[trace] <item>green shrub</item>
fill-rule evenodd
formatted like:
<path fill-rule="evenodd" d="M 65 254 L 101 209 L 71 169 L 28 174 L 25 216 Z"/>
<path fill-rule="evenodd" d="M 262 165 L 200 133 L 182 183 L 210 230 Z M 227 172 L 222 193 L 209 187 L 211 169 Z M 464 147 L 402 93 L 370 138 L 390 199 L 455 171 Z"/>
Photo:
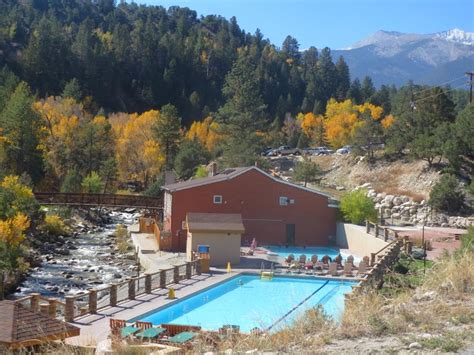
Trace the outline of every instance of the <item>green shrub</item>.
<path fill-rule="evenodd" d="M 61 218 L 61 217 L 55 214 L 51 214 L 53 215 L 46 215 L 43 222 L 40 226 L 39 229 L 53 235 L 64 235 L 69 233 L 69 229 L 68 227 Z"/>
<path fill-rule="evenodd" d="M 367 191 L 363 189 L 359 189 L 345 194 L 341 199 L 340 208 L 346 221 L 356 224 L 363 224 L 365 220 L 375 221 L 377 217 L 377 212 L 375 208 L 374 202 L 367 196 Z"/>
<path fill-rule="evenodd" d="M 455 176 L 446 174 L 442 176 L 440 180 L 432 189 L 430 193 L 430 197 L 429 202 L 432 207 L 438 210 L 444 211 L 452 213 L 457 212 L 463 207 L 464 203 L 464 194 Z"/>
<path fill-rule="evenodd" d="M 84 178 L 81 185 L 84 192 L 87 193 L 101 193 L 103 189 L 104 184 L 101 177 L 95 172 L 93 170 L 93 172 Z"/>

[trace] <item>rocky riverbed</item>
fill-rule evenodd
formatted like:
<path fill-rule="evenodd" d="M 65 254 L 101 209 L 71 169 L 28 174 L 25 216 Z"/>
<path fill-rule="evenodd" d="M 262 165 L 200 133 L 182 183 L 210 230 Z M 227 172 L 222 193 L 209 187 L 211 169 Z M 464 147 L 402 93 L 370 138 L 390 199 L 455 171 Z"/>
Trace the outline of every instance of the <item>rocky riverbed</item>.
<path fill-rule="evenodd" d="M 37 291 L 44 296 L 62 298 L 66 295 L 79 294 L 90 288 L 99 288 L 103 284 L 119 281 L 128 276 L 136 276 L 138 269 L 134 258 L 133 247 L 129 252 L 124 254 L 118 251 L 113 234 L 117 224 L 130 225 L 136 222 L 139 215 L 135 210 L 118 211 L 108 210 L 101 210 L 100 217 L 96 210 L 91 214 L 84 211 L 73 211 L 73 230 L 72 235 L 52 237 L 47 235 L 36 235 L 31 241 L 38 261 L 37 265 L 33 266 L 24 280 L 16 290 L 15 297 L 23 296 Z"/>

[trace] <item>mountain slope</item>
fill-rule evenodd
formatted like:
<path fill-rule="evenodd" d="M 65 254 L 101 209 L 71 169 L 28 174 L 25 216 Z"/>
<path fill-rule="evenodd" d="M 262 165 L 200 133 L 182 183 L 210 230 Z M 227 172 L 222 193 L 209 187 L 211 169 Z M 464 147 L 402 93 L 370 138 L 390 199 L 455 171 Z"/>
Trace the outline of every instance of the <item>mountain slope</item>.
<path fill-rule="evenodd" d="M 398 32 L 378 31 L 372 35 L 354 44 L 349 49 L 334 51 L 334 55 L 342 55 L 348 63 L 352 76 L 362 78 L 367 75 L 371 76 L 375 85 L 388 84 L 403 85 L 409 80 L 422 84 L 440 84 L 449 80 L 462 76 L 465 71 L 474 69 L 474 34 L 457 29 L 433 34 L 406 34 Z M 464 83 L 460 80 L 453 83 L 453 86 L 460 86 Z"/>

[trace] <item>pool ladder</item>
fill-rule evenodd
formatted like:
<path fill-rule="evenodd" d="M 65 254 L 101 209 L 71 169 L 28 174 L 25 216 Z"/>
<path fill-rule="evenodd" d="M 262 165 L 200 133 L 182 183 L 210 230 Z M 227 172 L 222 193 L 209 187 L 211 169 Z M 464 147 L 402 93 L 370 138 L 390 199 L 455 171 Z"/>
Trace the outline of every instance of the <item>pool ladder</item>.
<path fill-rule="evenodd" d="M 270 281 L 273 279 L 274 273 L 274 267 L 273 263 L 271 263 L 270 270 L 268 271 L 265 270 L 265 265 L 263 261 L 261 264 L 261 280 L 266 280 Z"/>

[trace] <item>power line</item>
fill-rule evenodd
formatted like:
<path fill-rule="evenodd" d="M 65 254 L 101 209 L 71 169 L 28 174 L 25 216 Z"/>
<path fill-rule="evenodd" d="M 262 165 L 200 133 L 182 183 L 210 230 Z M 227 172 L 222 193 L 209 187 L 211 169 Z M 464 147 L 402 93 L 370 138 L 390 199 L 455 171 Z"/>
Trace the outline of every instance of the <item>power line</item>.
<path fill-rule="evenodd" d="M 470 82 L 469 80 L 470 90 L 470 98 L 469 102 L 472 103 L 473 93 L 473 80 L 474 72 L 466 72 L 465 74 L 470 76 Z"/>

